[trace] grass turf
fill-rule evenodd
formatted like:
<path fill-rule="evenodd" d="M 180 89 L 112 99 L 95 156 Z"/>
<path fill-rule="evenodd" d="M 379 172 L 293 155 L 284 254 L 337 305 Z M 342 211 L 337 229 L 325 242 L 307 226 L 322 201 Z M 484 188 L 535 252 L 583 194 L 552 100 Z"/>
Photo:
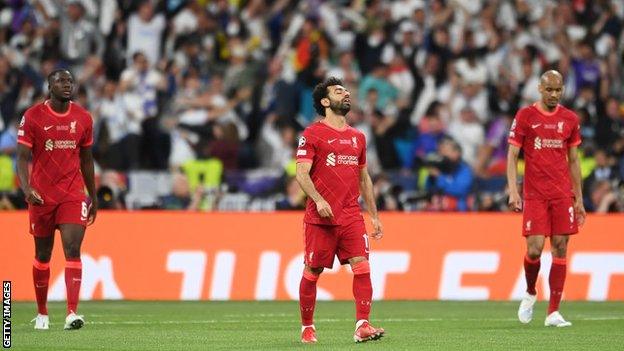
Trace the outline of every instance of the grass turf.
<path fill-rule="evenodd" d="M 574 324 L 569 328 L 547 328 L 543 326 L 546 304 L 538 303 L 533 322 L 524 326 L 516 320 L 517 302 L 464 302 L 386 301 L 373 303 L 372 323 L 386 328 L 386 336 L 380 340 L 357 345 L 352 341 L 354 309 L 352 302 L 317 302 L 316 321 L 318 343 L 314 345 L 302 345 L 299 341 L 299 312 L 297 302 L 160 302 L 107 301 L 103 302 L 84 302 L 80 304 L 80 313 L 85 315 L 86 325 L 79 331 L 63 331 L 65 303 L 49 303 L 51 325 L 49 331 L 35 331 L 30 321 L 35 315 L 35 303 L 14 303 L 12 311 L 13 336 L 12 349 L 20 350 L 274 350 L 474 350 L 622 350 L 624 343 L 624 302 L 595 303 L 581 302 L 563 302 L 561 313 Z"/>

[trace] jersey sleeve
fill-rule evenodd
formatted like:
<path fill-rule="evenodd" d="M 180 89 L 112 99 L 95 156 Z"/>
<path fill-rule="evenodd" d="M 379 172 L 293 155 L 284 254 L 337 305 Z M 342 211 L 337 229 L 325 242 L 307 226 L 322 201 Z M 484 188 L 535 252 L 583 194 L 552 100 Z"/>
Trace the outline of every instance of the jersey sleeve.
<path fill-rule="evenodd" d="M 17 134 L 17 142 L 31 148 L 33 147 L 34 139 L 34 129 L 32 123 L 32 118 L 26 114 L 22 118 L 20 122 L 19 127 Z"/>
<path fill-rule="evenodd" d="M 569 138 L 567 143 L 569 147 L 573 147 L 577 146 L 581 144 L 580 125 L 579 118 L 575 116 L 576 118 L 576 122 L 573 127 Z"/>
<path fill-rule="evenodd" d="M 521 148 L 523 144 L 526 133 L 525 119 L 524 118 L 521 109 L 516 115 L 513 121 L 509 132 L 508 143 Z"/>
<path fill-rule="evenodd" d="M 92 145 L 93 143 L 93 121 L 92 116 L 88 115 L 85 119 L 85 126 L 84 133 L 82 137 L 80 147 L 88 147 Z"/>
<path fill-rule="evenodd" d="M 360 154 L 358 158 L 359 162 L 359 168 L 365 168 L 366 166 L 367 161 L 366 156 L 367 150 L 366 141 L 366 137 L 362 134 L 361 133 L 362 148 L 361 146 Z"/>
<path fill-rule="evenodd" d="M 305 129 L 302 135 L 299 139 L 298 146 L 296 153 L 296 163 L 312 163 L 315 155 L 316 151 L 315 139 L 309 129 Z"/>

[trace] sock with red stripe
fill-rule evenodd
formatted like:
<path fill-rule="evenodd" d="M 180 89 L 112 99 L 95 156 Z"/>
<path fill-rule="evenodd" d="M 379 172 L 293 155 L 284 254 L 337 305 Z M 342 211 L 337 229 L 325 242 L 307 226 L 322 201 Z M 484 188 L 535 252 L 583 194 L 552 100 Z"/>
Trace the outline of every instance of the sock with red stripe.
<path fill-rule="evenodd" d="M 567 262 L 566 258 L 553 257 L 550 273 L 549 279 L 550 293 L 550 297 L 548 311 L 549 316 L 553 312 L 558 311 L 561 299 L 565 281 L 566 276 Z"/>
<path fill-rule="evenodd" d="M 303 326 L 308 326 L 313 325 L 313 318 L 315 306 L 317 290 L 317 281 L 320 275 L 316 275 L 304 269 L 303 275 L 300 283 L 300 287 L 299 292 L 300 297 L 299 304 L 300 302 L 301 320 Z"/>
<path fill-rule="evenodd" d="M 69 258 L 66 260 L 65 275 L 65 279 L 67 295 L 67 313 L 76 312 L 79 299 L 79 294 L 81 285 L 82 267 L 81 258 Z"/>
<path fill-rule="evenodd" d="M 527 293 L 531 295 L 536 295 L 536 291 L 535 287 L 539 271 L 541 262 L 539 257 L 536 259 L 532 259 L 525 254 L 524 261 L 524 265 L 525 275 L 527 286 Z"/>
<path fill-rule="evenodd" d="M 38 313 L 44 315 L 48 315 L 47 304 L 47 300 L 49 281 L 50 273 L 49 262 L 41 262 L 35 259 L 33 263 L 33 267 L 32 271 L 33 275 L 33 280 L 36 297 Z"/>
<path fill-rule="evenodd" d="M 356 309 L 356 321 L 365 320 L 369 319 L 372 297 L 372 286 L 370 276 L 370 266 L 368 261 L 362 261 L 351 267 L 354 275 L 353 280 L 353 294 L 355 299 Z"/>

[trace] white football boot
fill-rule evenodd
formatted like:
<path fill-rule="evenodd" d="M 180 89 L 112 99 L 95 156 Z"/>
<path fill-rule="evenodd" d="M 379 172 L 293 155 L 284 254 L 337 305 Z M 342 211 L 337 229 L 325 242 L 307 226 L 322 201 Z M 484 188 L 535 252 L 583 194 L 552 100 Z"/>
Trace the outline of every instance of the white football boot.
<path fill-rule="evenodd" d="M 532 321 L 533 315 L 534 303 L 535 305 L 537 299 L 537 295 L 530 295 L 529 293 L 525 293 L 525 295 L 521 301 L 518 311 L 518 318 L 521 323 L 526 324 Z"/>
<path fill-rule="evenodd" d="M 566 327 L 568 327 L 572 325 L 572 323 L 565 320 L 561 314 L 557 311 L 555 311 L 546 317 L 545 322 L 545 326 Z"/>
<path fill-rule="evenodd" d="M 35 322 L 34 330 L 48 330 L 49 328 L 49 319 L 48 315 L 45 315 L 39 314 L 30 322 Z"/>
<path fill-rule="evenodd" d="M 84 320 L 83 316 L 79 315 L 77 315 L 73 312 L 71 312 L 71 313 L 67 315 L 64 328 L 66 330 L 71 330 L 80 329 L 84 324 Z"/>

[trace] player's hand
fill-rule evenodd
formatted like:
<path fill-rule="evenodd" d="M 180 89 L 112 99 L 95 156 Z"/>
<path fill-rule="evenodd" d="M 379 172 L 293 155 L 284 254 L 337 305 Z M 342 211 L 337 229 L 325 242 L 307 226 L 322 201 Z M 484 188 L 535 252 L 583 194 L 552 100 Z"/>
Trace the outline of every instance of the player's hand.
<path fill-rule="evenodd" d="M 374 232 L 370 235 L 373 239 L 378 240 L 382 238 L 383 236 L 383 227 L 381 222 L 379 218 L 374 216 L 371 220 L 374 230 Z"/>
<path fill-rule="evenodd" d="M 333 218 L 333 213 L 331 207 L 327 201 L 321 198 L 316 204 L 317 211 L 322 218 Z"/>
<path fill-rule="evenodd" d="M 89 210 L 88 220 L 87 224 L 88 226 L 92 225 L 95 221 L 97 214 L 97 204 L 95 203 L 93 204 L 92 204 Z"/>
<path fill-rule="evenodd" d="M 41 205 L 44 203 L 43 199 L 39 193 L 36 190 L 29 187 L 29 188 L 26 189 L 25 194 L 26 198 L 26 202 L 33 205 Z"/>
<path fill-rule="evenodd" d="M 577 225 L 582 226 L 585 222 L 586 215 L 586 211 L 584 207 L 583 200 L 582 198 L 578 198 L 580 199 L 575 199 L 574 207 L 575 213 L 577 220 Z"/>
<path fill-rule="evenodd" d="M 515 212 L 521 212 L 522 210 L 522 201 L 520 196 L 518 192 L 512 192 L 511 194 L 510 192 L 508 204 L 511 210 Z"/>

